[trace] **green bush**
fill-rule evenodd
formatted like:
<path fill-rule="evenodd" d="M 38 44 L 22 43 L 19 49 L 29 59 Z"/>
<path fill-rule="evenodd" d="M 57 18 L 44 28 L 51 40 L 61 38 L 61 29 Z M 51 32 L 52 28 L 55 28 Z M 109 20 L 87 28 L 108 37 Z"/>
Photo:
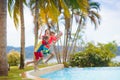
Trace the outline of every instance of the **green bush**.
<path fill-rule="evenodd" d="M 67 62 L 63 62 L 64 66 L 64 67 L 68 68 L 69 67 L 69 63 Z"/>
<path fill-rule="evenodd" d="M 109 65 L 111 67 L 120 67 L 120 62 L 110 62 Z"/>
<path fill-rule="evenodd" d="M 111 59 L 115 57 L 115 54 L 112 53 L 115 52 L 115 48 L 114 50 L 109 48 L 112 48 L 107 46 L 106 48 L 106 45 L 108 44 L 103 45 L 105 44 L 99 44 L 96 46 L 91 43 L 88 43 L 87 46 L 86 46 L 84 51 L 80 52 L 70 55 L 70 60 L 69 61 L 71 66 L 86 67 L 98 67 L 105 66 L 109 66 L 109 64 L 111 61 Z M 111 45 L 114 46 L 116 45 Z"/>
<path fill-rule="evenodd" d="M 13 50 L 9 52 L 7 56 L 8 58 L 8 62 L 10 66 L 17 66 L 20 62 L 20 53 L 16 51 Z"/>

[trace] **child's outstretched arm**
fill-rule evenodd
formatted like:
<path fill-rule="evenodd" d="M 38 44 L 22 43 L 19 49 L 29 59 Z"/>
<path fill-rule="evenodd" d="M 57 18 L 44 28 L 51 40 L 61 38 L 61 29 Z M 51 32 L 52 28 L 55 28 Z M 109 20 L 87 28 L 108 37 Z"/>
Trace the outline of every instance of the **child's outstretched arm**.
<path fill-rule="evenodd" d="M 59 31 L 59 32 L 56 36 L 56 42 L 60 39 L 62 35 L 63 35 L 61 31 Z"/>

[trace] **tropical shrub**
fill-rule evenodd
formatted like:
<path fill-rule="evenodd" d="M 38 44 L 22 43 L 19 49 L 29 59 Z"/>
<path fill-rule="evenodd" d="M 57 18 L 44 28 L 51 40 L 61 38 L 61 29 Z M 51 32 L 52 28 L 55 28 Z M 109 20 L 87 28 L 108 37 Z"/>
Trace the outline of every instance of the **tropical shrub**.
<path fill-rule="evenodd" d="M 109 65 L 111 67 L 120 67 L 120 62 L 110 62 Z"/>
<path fill-rule="evenodd" d="M 112 53 L 115 52 L 115 48 L 114 50 L 109 48 L 112 48 L 107 46 L 106 48 L 106 44 L 98 44 L 96 47 L 94 44 L 90 43 L 88 43 L 87 46 L 86 46 L 84 51 L 80 52 L 70 55 L 70 60 L 69 61 L 71 66 L 86 67 L 98 67 L 105 66 L 109 66 L 109 64 L 111 61 L 111 59 L 115 57 L 115 54 Z M 114 46 L 116 45 L 111 45 Z"/>
<path fill-rule="evenodd" d="M 20 53 L 16 51 L 13 50 L 11 51 L 7 54 L 8 62 L 10 66 L 17 66 L 20 62 Z"/>

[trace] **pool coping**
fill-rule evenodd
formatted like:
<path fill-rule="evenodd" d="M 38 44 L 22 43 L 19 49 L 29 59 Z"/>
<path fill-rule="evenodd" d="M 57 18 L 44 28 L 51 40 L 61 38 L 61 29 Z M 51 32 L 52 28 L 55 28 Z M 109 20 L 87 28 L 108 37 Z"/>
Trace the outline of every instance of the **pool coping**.
<path fill-rule="evenodd" d="M 48 73 L 53 72 L 57 70 L 60 70 L 64 68 L 64 64 L 58 64 L 56 65 L 50 66 L 42 68 L 38 68 L 40 69 L 36 71 L 32 70 L 25 72 L 21 74 L 22 78 L 27 78 L 37 80 L 50 80 L 46 78 L 40 78 L 40 75 L 43 75 Z"/>

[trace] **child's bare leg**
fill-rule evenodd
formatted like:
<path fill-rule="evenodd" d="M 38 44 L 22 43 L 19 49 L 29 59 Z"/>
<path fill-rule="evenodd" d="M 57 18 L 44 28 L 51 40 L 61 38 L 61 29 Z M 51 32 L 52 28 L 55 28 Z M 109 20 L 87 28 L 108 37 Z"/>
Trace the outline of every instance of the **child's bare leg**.
<path fill-rule="evenodd" d="M 35 63 L 34 59 L 33 61 L 27 62 L 26 65 L 28 65 L 32 63 Z"/>
<path fill-rule="evenodd" d="M 53 59 L 54 53 L 51 53 L 50 55 L 45 62 L 46 64 L 52 57 Z"/>
<path fill-rule="evenodd" d="M 34 69 L 37 70 L 38 70 L 38 65 L 41 60 L 43 60 L 43 57 L 42 57 L 36 61 L 34 65 Z"/>
<path fill-rule="evenodd" d="M 40 58 L 40 59 L 36 61 L 37 66 L 42 59 L 43 61 L 43 57 Z"/>
<path fill-rule="evenodd" d="M 35 63 L 37 61 L 35 60 L 31 61 L 30 61 L 25 64 L 25 67 L 30 64 L 33 63 Z"/>

